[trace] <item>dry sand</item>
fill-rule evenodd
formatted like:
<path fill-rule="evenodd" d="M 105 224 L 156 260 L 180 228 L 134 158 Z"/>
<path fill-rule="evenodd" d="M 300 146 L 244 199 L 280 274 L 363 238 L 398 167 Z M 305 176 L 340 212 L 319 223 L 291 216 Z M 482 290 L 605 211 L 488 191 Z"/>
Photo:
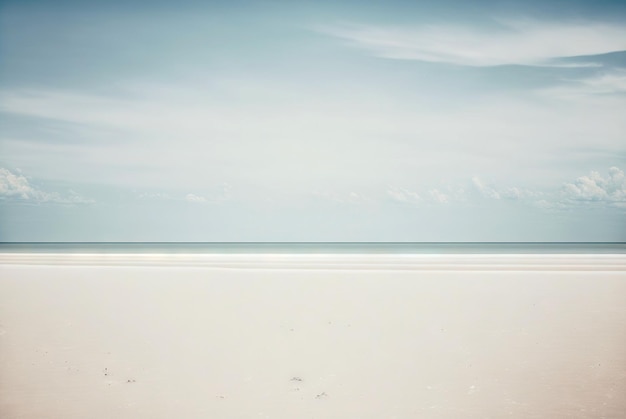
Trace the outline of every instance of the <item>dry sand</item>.
<path fill-rule="evenodd" d="M 0 255 L 0 417 L 5 419 L 162 418 L 359 418 L 626 418 L 626 257 L 578 256 L 567 257 L 487 257 L 281 256 L 206 258 L 201 257 Z"/>

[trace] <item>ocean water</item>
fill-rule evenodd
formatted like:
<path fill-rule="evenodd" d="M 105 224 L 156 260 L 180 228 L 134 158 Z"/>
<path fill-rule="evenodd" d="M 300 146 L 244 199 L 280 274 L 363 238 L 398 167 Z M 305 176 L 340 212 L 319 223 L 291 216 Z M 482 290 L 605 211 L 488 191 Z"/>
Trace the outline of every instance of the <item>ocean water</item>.
<path fill-rule="evenodd" d="M 616 254 L 626 254 L 626 243 L 602 243 L 598 242 L 588 243 L 536 243 L 522 242 L 460 243 L 432 242 L 360 243 L 286 242 L 221 242 L 134 242 L 130 243 L 114 242 L 66 242 L 8 243 L 0 243 L 0 253 L 90 253 L 99 254 L 103 253 L 120 254 L 241 254 L 452 254 Z"/>

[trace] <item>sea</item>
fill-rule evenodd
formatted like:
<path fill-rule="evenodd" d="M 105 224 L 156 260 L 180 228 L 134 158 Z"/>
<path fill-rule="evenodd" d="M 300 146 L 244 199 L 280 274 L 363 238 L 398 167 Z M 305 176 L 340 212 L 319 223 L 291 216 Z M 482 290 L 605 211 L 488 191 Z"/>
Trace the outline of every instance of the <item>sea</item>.
<path fill-rule="evenodd" d="M 0 246 L 0 253 L 44 253 L 135 254 L 427 254 L 564 254 L 626 254 L 626 242 L 562 242 L 558 243 L 546 242 L 2 242 Z"/>

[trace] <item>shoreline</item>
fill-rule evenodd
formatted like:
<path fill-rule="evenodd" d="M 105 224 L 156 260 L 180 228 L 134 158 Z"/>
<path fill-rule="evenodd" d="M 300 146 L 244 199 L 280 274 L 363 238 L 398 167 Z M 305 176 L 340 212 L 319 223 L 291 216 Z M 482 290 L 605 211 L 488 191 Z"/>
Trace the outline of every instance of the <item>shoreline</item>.
<path fill-rule="evenodd" d="M 0 253 L 0 266 L 87 266 L 194 267 L 242 269 L 323 269 L 360 270 L 364 269 L 389 270 L 529 270 L 570 271 L 575 270 L 626 271 L 626 254 L 457 254 L 303 254 L 299 253 L 259 254 L 243 253 L 239 254 L 227 253 L 222 254 L 172 253 Z"/>

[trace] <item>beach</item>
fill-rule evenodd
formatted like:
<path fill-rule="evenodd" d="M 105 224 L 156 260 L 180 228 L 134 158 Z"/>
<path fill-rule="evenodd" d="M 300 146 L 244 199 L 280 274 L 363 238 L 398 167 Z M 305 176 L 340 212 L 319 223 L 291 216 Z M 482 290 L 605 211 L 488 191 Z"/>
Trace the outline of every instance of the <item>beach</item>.
<path fill-rule="evenodd" d="M 0 416 L 5 419 L 152 418 L 361 418 L 626 418 L 626 255 L 314 255 L 0 254 Z"/>

